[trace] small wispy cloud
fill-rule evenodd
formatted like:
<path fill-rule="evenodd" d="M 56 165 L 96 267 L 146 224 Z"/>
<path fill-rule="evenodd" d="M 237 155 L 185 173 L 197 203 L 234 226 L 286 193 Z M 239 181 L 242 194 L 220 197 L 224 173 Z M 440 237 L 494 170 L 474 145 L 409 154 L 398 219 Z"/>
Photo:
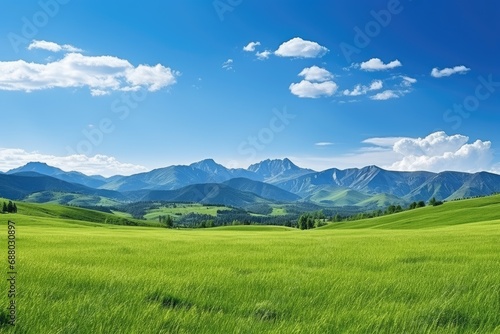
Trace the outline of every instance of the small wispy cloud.
<path fill-rule="evenodd" d="M 261 44 L 261 43 L 257 41 L 255 42 L 251 42 L 247 44 L 247 45 L 243 47 L 243 51 L 250 52 L 254 52 L 256 48 L 256 46 L 260 46 Z"/>
<path fill-rule="evenodd" d="M 396 142 L 397 142 L 402 139 L 407 138 L 405 137 L 372 137 L 374 138 L 369 138 L 362 141 L 363 144 L 369 144 L 381 147 L 389 148 L 388 147 L 392 148 Z"/>
<path fill-rule="evenodd" d="M 410 87 L 417 82 L 417 80 L 413 78 L 406 76 L 400 76 L 403 80 L 401 84 L 402 86 L 406 87 Z"/>
<path fill-rule="evenodd" d="M 314 144 L 315 146 L 322 147 L 331 146 L 335 144 L 331 142 L 318 142 Z"/>
<path fill-rule="evenodd" d="M 393 90 L 386 90 L 386 91 L 379 93 L 370 97 L 370 99 L 375 100 L 379 100 L 379 101 L 383 100 L 387 100 L 401 97 Z"/>
<path fill-rule="evenodd" d="M 431 72 L 431 76 L 435 78 L 439 78 L 446 77 L 450 76 L 454 74 L 464 74 L 469 71 L 471 69 L 466 67 L 462 65 L 460 66 L 456 66 L 452 68 L 445 68 L 441 70 L 437 68 L 433 68 Z"/>
<path fill-rule="evenodd" d="M 229 59 L 227 60 L 222 64 L 222 68 L 227 70 L 230 71 L 228 70 L 233 70 L 233 63 L 234 63 L 233 59 Z"/>
<path fill-rule="evenodd" d="M 34 40 L 28 45 L 28 50 L 39 49 L 41 49 L 53 52 L 59 52 L 63 51 L 68 52 L 82 52 L 84 51 L 80 49 L 68 44 L 60 45 L 56 43 L 43 40 Z"/>
<path fill-rule="evenodd" d="M 259 60 L 264 60 L 269 58 L 269 57 L 272 53 L 271 51 L 267 50 L 260 52 L 256 52 L 256 55 Z"/>
<path fill-rule="evenodd" d="M 358 96 L 363 95 L 369 92 L 370 91 L 379 90 L 383 88 L 383 82 L 380 80 L 374 80 L 369 86 L 365 86 L 360 84 L 356 85 L 351 91 L 347 89 L 343 91 L 343 95 L 348 96 Z"/>
<path fill-rule="evenodd" d="M 382 60 L 378 58 L 373 58 L 369 60 L 360 64 L 360 68 L 363 70 L 368 71 L 380 71 L 387 70 L 402 66 L 402 64 L 399 60 L 395 60 L 390 62 L 386 64 L 384 64 Z"/>

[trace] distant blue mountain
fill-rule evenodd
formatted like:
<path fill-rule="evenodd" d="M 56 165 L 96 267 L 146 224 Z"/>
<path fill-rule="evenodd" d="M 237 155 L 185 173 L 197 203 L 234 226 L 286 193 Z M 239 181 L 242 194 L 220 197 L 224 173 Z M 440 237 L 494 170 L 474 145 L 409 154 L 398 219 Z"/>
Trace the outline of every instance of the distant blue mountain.
<path fill-rule="evenodd" d="M 49 176 L 43 175 L 32 171 L 10 174 L 0 174 L 0 197 L 4 197 L 15 200 L 20 200 L 31 194 L 35 193 L 48 191 L 74 193 L 86 195 L 93 195 L 105 197 L 121 201 L 126 200 L 125 196 L 118 192 L 93 188 L 75 183 L 71 183 Z"/>
<path fill-rule="evenodd" d="M 10 170 L 5 174 L 14 174 L 26 172 L 33 172 L 44 175 L 49 176 L 68 182 L 72 183 L 76 183 L 87 186 L 93 188 L 98 188 L 106 183 L 106 179 L 101 176 L 88 176 L 82 173 L 73 171 L 69 172 L 66 172 L 58 168 L 50 166 L 45 163 L 37 162 L 31 162 L 23 166 Z"/>
<path fill-rule="evenodd" d="M 500 191 L 500 175 L 483 172 L 474 174 L 459 172 L 443 172 L 439 173 L 425 172 L 408 172 L 390 171 L 374 166 L 368 166 L 360 169 L 356 168 L 341 170 L 334 168 L 319 172 L 307 174 L 293 179 L 276 183 L 275 185 L 292 193 L 305 197 L 309 197 L 326 185 L 335 187 L 351 189 L 367 194 L 386 194 L 398 197 L 408 202 L 422 200 L 427 201 L 433 197 L 440 200 L 449 200 L 471 196 L 486 195 Z"/>
<path fill-rule="evenodd" d="M 100 188 L 119 191 L 132 191 L 144 189 L 165 190 L 175 190 L 190 185 L 208 183 L 221 183 L 236 178 L 244 178 L 256 181 L 264 181 L 268 183 L 273 183 L 309 173 L 313 171 L 295 166 L 289 159 L 279 160 L 267 160 L 255 165 L 250 166 L 248 170 L 242 169 L 229 169 L 211 159 L 207 159 L 192 164 L 188 166 L 183 165 L 173 166 L 157 169 L 147 172 L 119 178 L 105 184 Z"/>
<path fill-rule="evenodd" d="M 291 193 L 273 185 L 258 181 L 256 181 L 244 178 L 234 178 L 224 182 L 224 184 L 241 191 L 250 192 L 256 194 L 261 197 L 269 200 L 283 202 L 292 202 L 300 200 L 302 198 L 300 196 Z"/>
<path fill-rule="evenodd" d="M 244 203 L 263 200 L 285 202 L 308 201 L 327 206 L 373 203 L 381 206 L 391 202 L 405 203 L 422 200 L 427 201 L 433 197 L 439 200 L 449 200 L 465 197 L 487 195 L 500 191 L 500 175 L 483 172 L 474 174 L 448 171 L 441 173 L 388 171 L 373 165 L 362 168 L 341 169 L 333 168 L 318 172 L 298 167 L 289 160 L 285 159 L 266 160 L 252 165 L 247 169 L 229 169 L 211 159 L 202 160 L 187 166 L 183 165 L 171 166 L 129 176 L 115 176 L 108 178 L 100 176 L 88 176 L 78 172 L 67 172 L 43 163 L 33 162 L 0 175 L 4 183 L 0 185 L 0 196 L 20 198 L 36 191 L 83 191 L 87 193 L 106 193 L 116 199 L 121 192 L 127 195 L 122 198 L 132 201 L 156 197 L 182 199 L 198 199 L 184 192 L 180 196 L 178 192 L 163 192 L 184 189 L 191 186 L 201 187 L 205 184 L 218 184 L 224 192 L 218 199 L 224 198 L 225 202 Z M 230 196 L 242 196 L 246 199 L 229 199 Z M 369 196 L 384 195 L 371 201 Z M 250 200 L 248 196 L 253 193 L 256 197 Z M 51 177 L 44 180 L 41 175 Z"/>

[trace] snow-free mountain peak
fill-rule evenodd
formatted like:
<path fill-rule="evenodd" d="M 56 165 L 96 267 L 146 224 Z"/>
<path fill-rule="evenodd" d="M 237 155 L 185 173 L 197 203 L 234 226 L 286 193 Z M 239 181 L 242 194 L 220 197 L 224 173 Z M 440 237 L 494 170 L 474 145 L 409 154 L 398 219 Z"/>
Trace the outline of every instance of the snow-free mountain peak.
<path fill-rule="evenodd" d="M 247 169 L 261 176 L 263 180 L 270 183 L 274 183 L 281 182 L 288 179 L 293 178 L 310 173 L 314 172 L 313 170 L 301 168 L 296 165 L 291 161 L 287 158 L 283 159 L 267 159 L 258 163 L 250 165 Z"/>
<path fill-rule="evenodd" d="M 43 175 L 54 177 L 61 180 L 71 183 L 76 183 L 90 187 L 97 188 L 101 186 L 107 182 L 106 179 L 99 175 L 95 176 L 88 176 L 80 172 L 73 171 L 67 172 L 61 169 L 54 167 L 42 162 L 30 162 L 25 165 L 14 169 L 9 170 L 6 174 L 33 173 L 37 173 Z"/>
<path fill-rule="evenodd" d="M 58 168 L 50 166 L 45 163 L 41 162 L 30 162 L 25 165 L 8 171 L 7 174 L 11 174 L 27 172 L 35 172 L 41 174 L 50 176 L 58 174 L 65 173 L 64 171 Z"/>

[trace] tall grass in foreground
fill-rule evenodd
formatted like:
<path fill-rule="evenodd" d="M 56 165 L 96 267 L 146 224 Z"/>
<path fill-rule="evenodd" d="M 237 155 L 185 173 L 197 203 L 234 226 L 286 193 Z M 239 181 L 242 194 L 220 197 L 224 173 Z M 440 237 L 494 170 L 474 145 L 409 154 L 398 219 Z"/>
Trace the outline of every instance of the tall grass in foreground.
<path fill-rule="evenodd" d="M 302 231 L 280 228 L 251 227 L 199 230 L 172 230 L 152 228 L 69 224 L 62 220 L 14 215 L 1 215 L 3 231 L 8 218 L 18 221 L 18 323 L 15 329 L 17 333 L 340 333 L 500 333 L 500 220 L 425 230 L 322 230 Z M 11 332 L 13 328 L 3 325 L 0 332 Z M 1 300 L 6 305 L 6 292 Z"/>

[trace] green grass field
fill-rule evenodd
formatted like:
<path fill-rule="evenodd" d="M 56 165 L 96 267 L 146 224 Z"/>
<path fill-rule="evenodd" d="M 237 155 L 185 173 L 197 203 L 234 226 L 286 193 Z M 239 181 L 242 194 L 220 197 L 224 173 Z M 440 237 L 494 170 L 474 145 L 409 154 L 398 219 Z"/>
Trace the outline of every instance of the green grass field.
<path fill-rule="evenodd" d="M 15 220 L 17 225 L 17 324 L 14 330 L 4 323 L 0 332 L 35 333 L 446 333 L 500 333 L 500 195 L 419 209 L 394 215 L 347 223 L 336 223 L 320 229 L 303 231 L 281 227 L 257 226 L 241 226 L 188 230 L 172 230 L 150 227 L 106 225 L 88 221 L 69 220 L 45 213 L 40 207 L 19 203 L 20 213 L 0 215 L 4 255 L 7 260 L 7 220 Z M 7 305 L 7 280 L 0 301 Z"/>

